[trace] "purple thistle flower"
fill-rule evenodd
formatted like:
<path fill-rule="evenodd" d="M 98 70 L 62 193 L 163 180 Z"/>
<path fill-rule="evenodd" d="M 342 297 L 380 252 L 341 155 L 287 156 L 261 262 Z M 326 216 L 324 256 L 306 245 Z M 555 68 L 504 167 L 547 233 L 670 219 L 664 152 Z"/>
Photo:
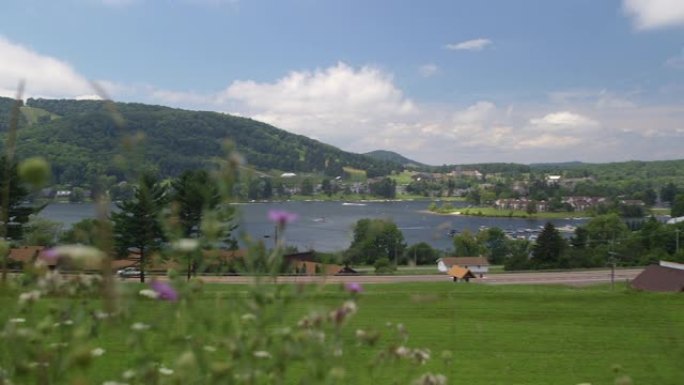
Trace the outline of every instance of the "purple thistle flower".
<path fill-rule="evenodd" d="M 50 249 L 45 249 L 39 254 L 39 258 L 48 263 L 53 263 L 57 262 L 60 258 L 61 256 L 58 251 L 54 248 L 48 248 Z"/>
<path fill-rule="evenodd" d="M 154 280 L 150 284 L 151 289 L 155 291 L 159 295 L 158 299 L 169 301 L 174 301 L 178 300 L 179 295 L 173 287 L 169 284 L 165 282 L 158 281 Z"/>
<path fill-rule="evenodd" d="M 350 293 L 355 294 L 359 293 L 363 291 L 363 288 L 361 284 L 353 282 L 351 282 L 345 284 L 345 290 Z"/>
<path fill-rule="evenodd" d="M 290 212 L 283 210 L 269 210 L 268 215 L 269 220 L 276 223 L 281 227 L 283 227 L 287 224 L 292 222 L 298 219 L 298 214 Z"/>

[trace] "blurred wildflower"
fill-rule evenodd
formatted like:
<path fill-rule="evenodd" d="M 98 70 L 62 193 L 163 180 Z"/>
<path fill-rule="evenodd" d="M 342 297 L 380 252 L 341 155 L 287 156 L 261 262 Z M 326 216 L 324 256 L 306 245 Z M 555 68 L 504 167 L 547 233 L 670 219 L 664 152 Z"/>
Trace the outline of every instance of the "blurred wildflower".
<path fill-rule="evenodd" d="M 446 366 L 449 366 L 451 363 L 453 359 L 453 352 L 449 350 L 443 350 L 441 354 L 441 357 L 444 362 Z"/>
<path fill-rule="evenodd" d="M 615 379 L 615 385 L 633 385 L 633 382 L 630 377 L 626 375 L 622 375 Z"/>
<path fill-rule="evenodd" d="M 170 301 L 174 301 L 178 300 L 178 294 L 174 288 L 169 284 L 165 282 L 157 281 L 153 281 L 150 285 L 151 289 L 157 293 L 159 299 L 164 300 Z"/>
<path fill-rule="evenodd" d="M 42 261 L 46 262 L 49 264 L 56 263 L 59 259 L 61 257 L 55 249 L 56 248 L 50 248 L 42 251 L 39 256 L 39 260 Z"/>
<path fill-rule="evenodd" d="M 252 355 L 256 358 L 260 358 L 267 359 L 272 357 L 270 353 L 267 351 L 255 351 Z"/>
<path fill-rule="evenodd" d="M 444 375 L 438 374 L 426 373 L 413 382 L 414 385 L 447 385 L 447 379 Z"/>
<path fill-rule="evenodd" d="M 268 217 L 271 221 L 276 223 L 280 228 L 285 227 L 289 223 L 293 222 L 298 219 L 298 214 L 290 212 L 283 210 L 270 210 L 268 213 Z"/>
<path fill-rule="evenodd" d="M 336 325 L 340 325 L 345 321 L 347 317 L 352 315 L 356 313 L 357 309 L 356 303 L 352 301 L 346 301 L 342 306 L 332 311 L 329 316 L 330 320 L 334 322 Z"/>
<path fill-rule="evenodd" d="M 344 378 L 346 374 L 344 368 L 339 367 L 335 367 L 330 370 L 330 375 L 333 379 L 340 380 Z"/>
<path fill-rule="evenodd" d="M 101 320 L 105 319 L 110 317 L 110 314 L 106 312 L 100 311 L 96 311 L 94 314 L 95 318 Z"/>
<path fill-rule="evenodd" d="M 82 245 L 62 245 L 64 246 L 59 246 L 46 250 L 39 256 L 47 261 L 52 262 L 62 258 L 68 258 L 72 261 L 79 264 L 84 267 L 96 268 L 100 266 L 101 262 L 104 258 L 104 253 L 95 247 Z"/>
<path fill-rule="evenodd" d="M 122 378 L 129 380 L 135 377 L 136 376 L 136 372 L 133 370 L 129 369 L 122 373 Z"/>
<path fill-rule="evenodd" d="M 428 349 L 414 349 L 412 353 L 413 358 L 415 362 L 422 365 L 426 363 L 430 358 L 430 350 Z"/>
<path fill-rule="evenodd" d="M 398 346 L 394 351 L 395 354 L 399 357 L 407 357 L 411 352 L 412 351 L 408 348 L 404 346 Z"/>
<path fill-rule="evenodd" d="M 359 293 L 363 291 L 363 288 L 361 284 L 353 282 L 351 282 L 345 284 L 345 290 L 350 293 L 355 294 Z"/>
<path fill-rule="evenodd" d="M 21 293 L 19 296 L 18 301 L 20 305 L 37 301 L 41 296 L 41 292 L 37 290 L 32 290 L 32 291 Z"/>
<path fill-rule="evenodd" d="M 146 297 L 151 299 L 155 299 L 159 298 L 159 293 L 154 290 L 150 289 L 141 289 L 138 294 L 141 296 Z"/>
<path fill-rule="evenodd" d="M 197 239 L 187 238 L 182 238 L 172 243 L 172 248 L 177 251 L 184 252 L 191 252 L 195 250 L 199 247 L 199 242 Z"/>
<path fill-rule="evenodd" d="M 21 180 L 30 184 L 34 188 L 39 188 L 46 184 L 49 181 L 51 172 L 49 163 L 43 157 L 32 157 L 21 162 L 18 167 L 18 173 Z"/>
<path fill-rule="evenodd" d="M 150 325 L 145 324 L 141 322 L 136 322 L 131 326 L 131 330 L 136 331 L 144 331 L 150 329 Z"/>
<path fill-rule="evenodd" d="M 175 366 L 178 370 L 185 369 L 190 369 L 194 368 L 197 364 L 197 360 L 195 354 L 191 351 L 186 351 L 180 355 L 176 361 Z"/>
<path fill-rule="evenodd" d="M 175 372 L 172 369 L 161 366 L 158 370 L 160 374 L 165 375 L 171 375 Z"/>
<path fill-rule="evenodd" d="M 25 323 L 26 321 L 26 319 L 24 318 L 13 318 L 8 321 L 11 323 Z"/>
<path fill-rule="evenodd" d="M 92 349 L 90 352 L 91 356 L 94 357 L 99 357 L 103 355 L 106 352 L 105 349 L 101 348 L 97 347 L 99 348 Z"/>

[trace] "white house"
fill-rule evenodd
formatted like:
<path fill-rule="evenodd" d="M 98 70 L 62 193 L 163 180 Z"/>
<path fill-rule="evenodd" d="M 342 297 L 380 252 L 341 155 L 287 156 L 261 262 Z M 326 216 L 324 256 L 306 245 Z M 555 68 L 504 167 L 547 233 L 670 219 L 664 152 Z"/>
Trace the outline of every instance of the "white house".
<path fill-rule="evenodd" d="M 676 224 L 682 222 L 684 222 L 684 216 L 680 216 L 682 217 L 676 217 L 672 218 L 667 221 L 667 224 Z"/>
<path fill-rule="evenodd" d="M 478 257 L 446 257 L 438 259 L 438 271 L 446 273 L 452 266 L 456 265 L 468 269 L 474 274 L 480 277 L 480 278 L 487 274 L 489 269 L 490 264 L 485 257 L 480 256 Z"/>

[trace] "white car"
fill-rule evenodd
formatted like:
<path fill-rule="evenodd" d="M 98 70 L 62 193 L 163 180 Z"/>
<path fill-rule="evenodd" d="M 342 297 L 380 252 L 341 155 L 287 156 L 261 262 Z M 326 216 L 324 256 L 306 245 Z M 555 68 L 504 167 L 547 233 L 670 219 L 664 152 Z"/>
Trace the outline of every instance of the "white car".
<path fill-rule="evenodd" d="M 117 276 L 123 278 L 140 277 L 141 273 L 140 269 L 136 267 L 130 266 L 116 271 Z"/>

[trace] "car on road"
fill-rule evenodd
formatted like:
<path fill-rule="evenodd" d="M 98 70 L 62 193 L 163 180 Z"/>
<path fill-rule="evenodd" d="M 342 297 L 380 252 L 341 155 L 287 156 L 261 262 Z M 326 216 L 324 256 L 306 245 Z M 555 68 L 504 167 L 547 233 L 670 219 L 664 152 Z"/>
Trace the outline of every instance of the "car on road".
<path fill-rule="evenodd" d="M 118 277 L 123 278 L 131 278 L 140 277 L 141 273 L 140 269 L 136 267 L 130 266 L 125 268 L 117 270 L 116 274 L 117 274 Z"/>

